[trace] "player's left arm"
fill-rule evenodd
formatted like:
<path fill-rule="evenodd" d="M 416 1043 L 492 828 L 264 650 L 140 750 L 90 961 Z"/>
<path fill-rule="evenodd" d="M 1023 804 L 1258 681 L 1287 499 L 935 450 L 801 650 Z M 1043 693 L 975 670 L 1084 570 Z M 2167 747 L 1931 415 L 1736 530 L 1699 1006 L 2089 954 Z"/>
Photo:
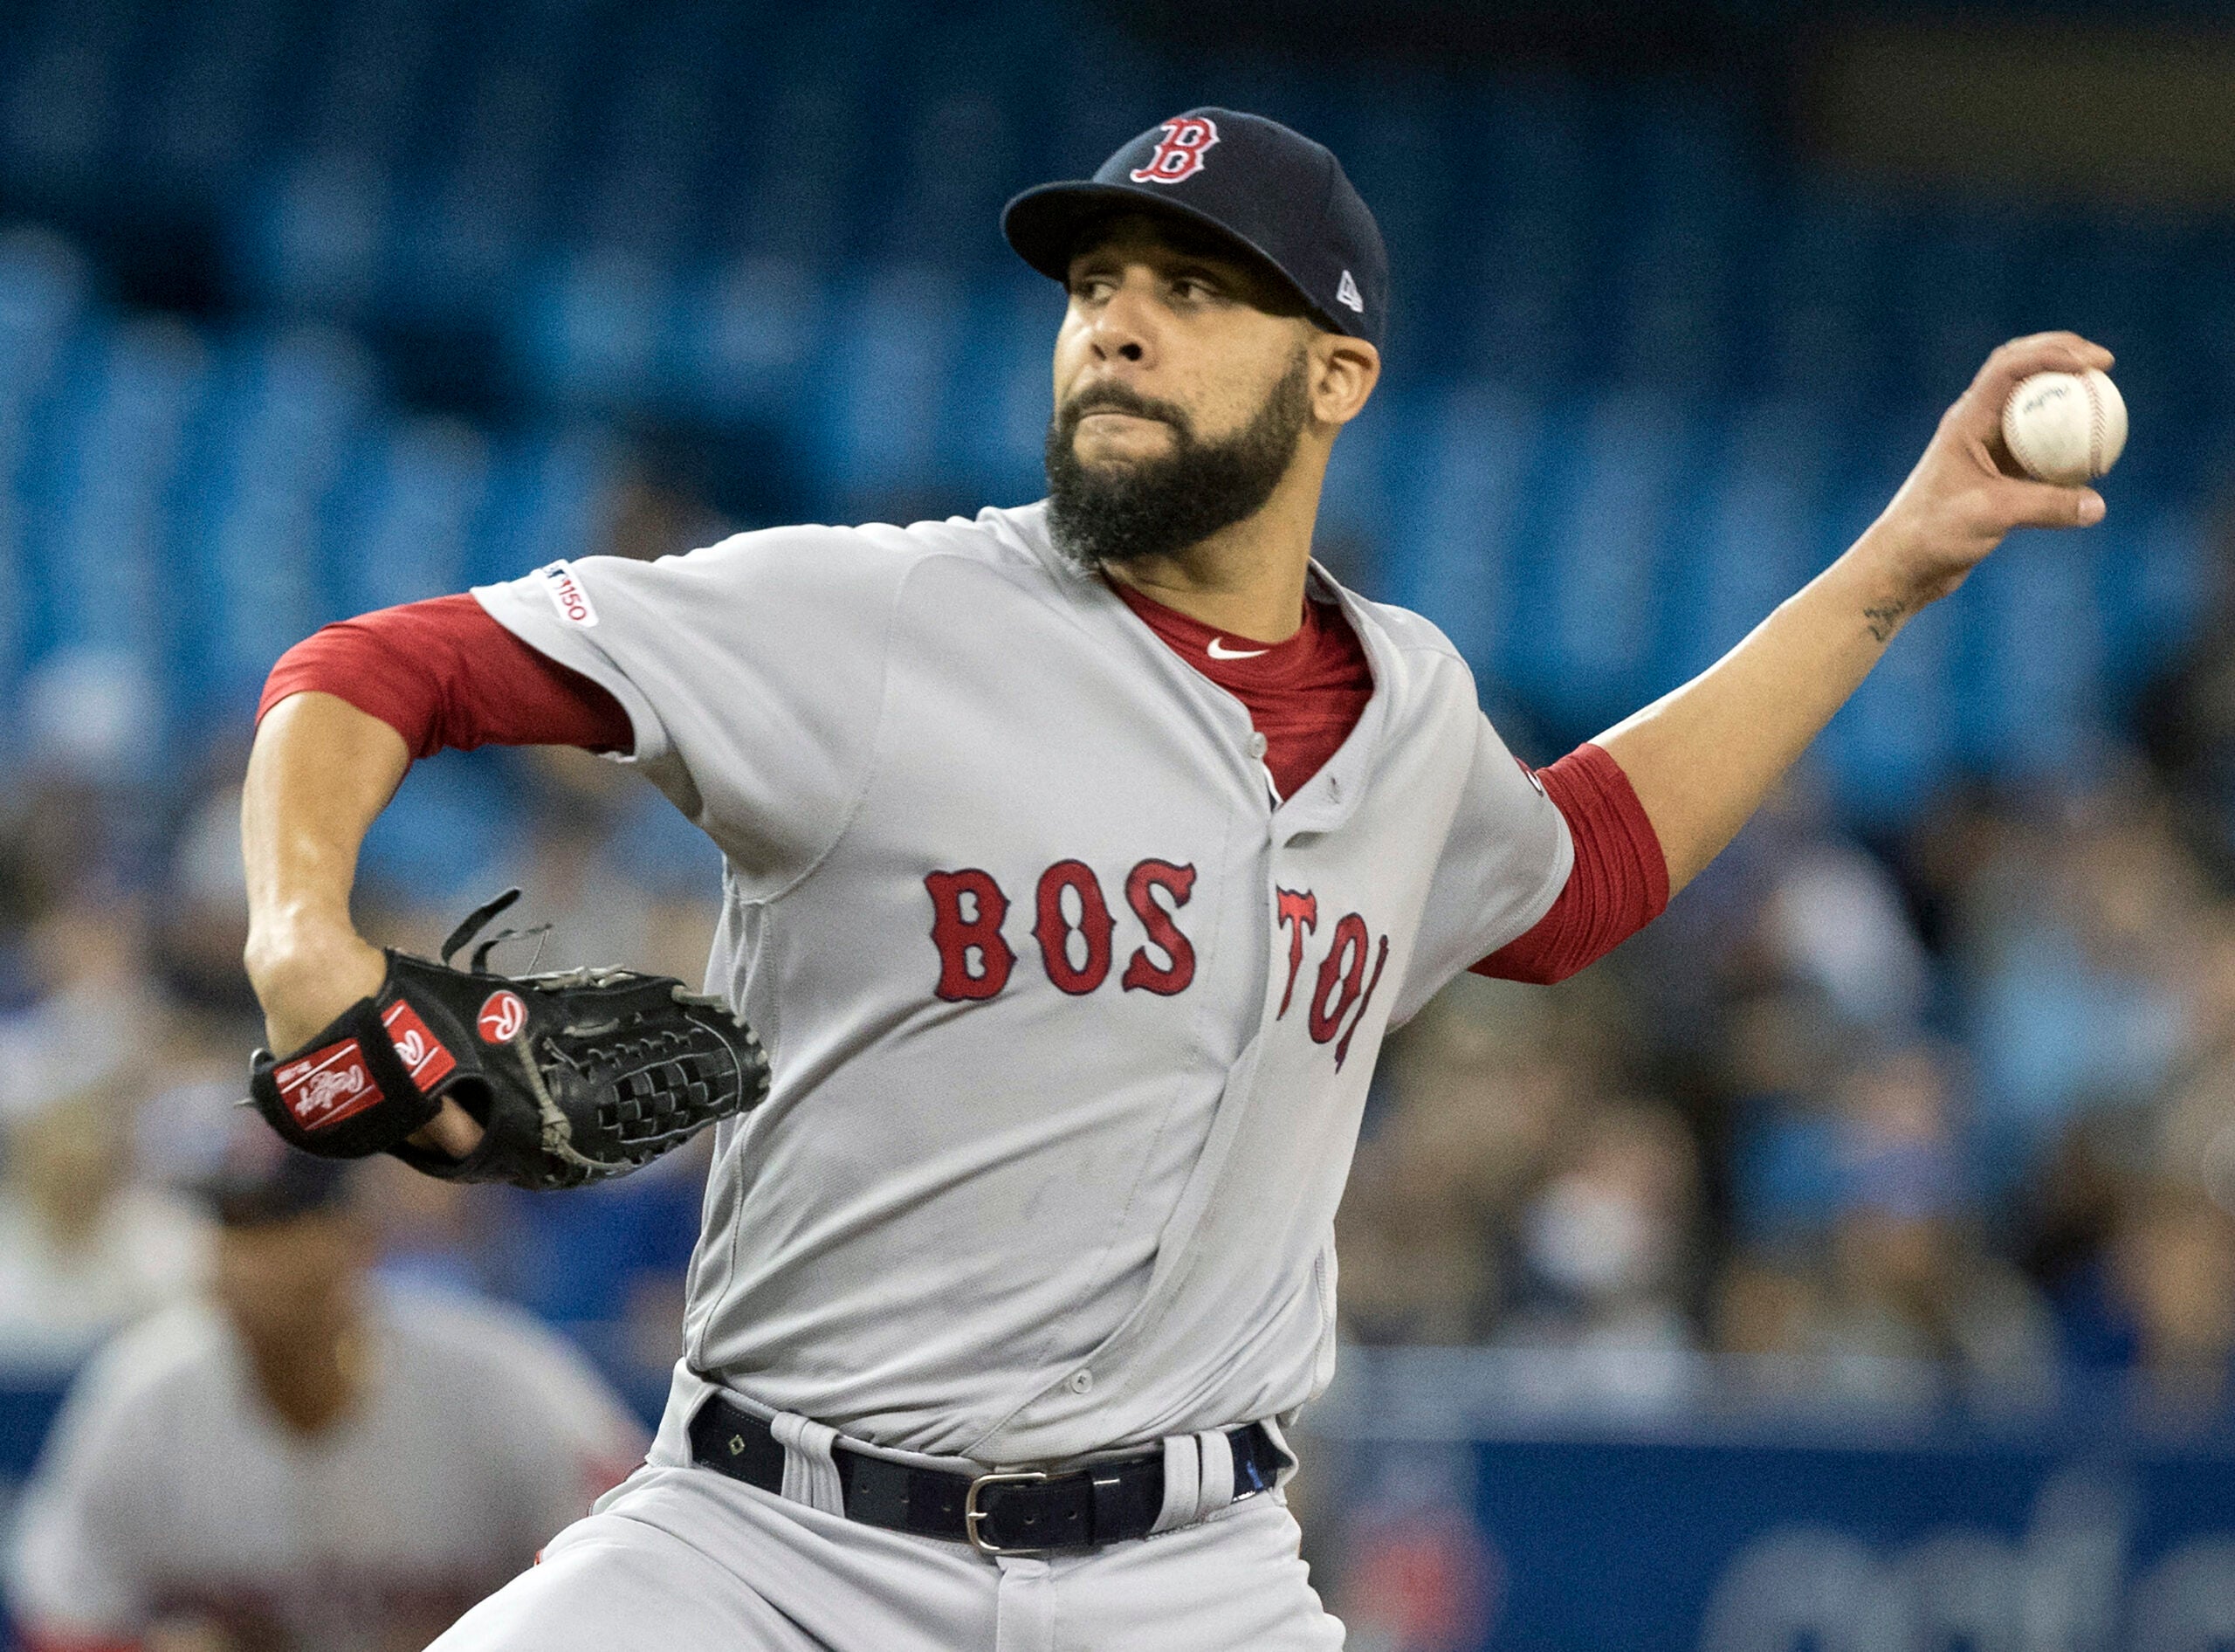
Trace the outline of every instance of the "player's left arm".
<path fill-rule="evenodd" d="M 1661 842 L 1671 893 L 1688 882 L 1730 841 L 1771 788 L 1864 679 L 1903 624 L 1925 606 L 1953 591 L 2014 527 L 2085 527 L 2102 520 L 2105 502 L 2091 487 L 2056 485 L 2024 478 L 2001 441 L 2000 412 L 2013 386 L 2032 373 L 2109 368 L 2111 353 L 2074 334 L 2053 331 L 2010 341 L 1993 352 L 1970 388 L 1947 411 L 1917 465 L 1880 517 L 1849 549 L 1706 671 L 1607 731 L 1595 741 L 1620 764 Z"/>

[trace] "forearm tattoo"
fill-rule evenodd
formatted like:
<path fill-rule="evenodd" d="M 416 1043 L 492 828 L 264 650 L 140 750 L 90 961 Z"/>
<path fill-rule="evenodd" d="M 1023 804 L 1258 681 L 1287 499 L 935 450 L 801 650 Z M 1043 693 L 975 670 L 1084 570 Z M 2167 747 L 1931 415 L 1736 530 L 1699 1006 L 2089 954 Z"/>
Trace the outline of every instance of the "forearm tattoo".
<path fill-rule="evenodd" d="M 1866 608 L 1863 614 L 1874 638 L 1881 644 L 1888 643 L 1900 628 L 1901 622 L 1908 610 L 1908 603 L 1897 601 L 1885 605 Z"/>

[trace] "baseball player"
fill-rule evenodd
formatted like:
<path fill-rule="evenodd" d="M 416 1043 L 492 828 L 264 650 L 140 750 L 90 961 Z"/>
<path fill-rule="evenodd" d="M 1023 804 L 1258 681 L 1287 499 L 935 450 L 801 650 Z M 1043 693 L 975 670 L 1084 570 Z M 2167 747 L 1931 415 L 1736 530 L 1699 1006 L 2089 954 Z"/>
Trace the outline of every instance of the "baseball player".
<path fill-rule="evenodd" d="M 1330 450 L 1379 379 L 1388 276 L 1375 222 L 1328 150 L 1263 118 L 1207 107 L 1159 123 L 1084 180 L 1028 190 L 1005 210 L 1009 244 L 1069 293 L 1055 348 L 1046 501 L 936 523 L 762 531 L 649 565 L 597 557 L 333 628 L 292 651 L 268 684 L 244 809 L 255 921 L 248 962 L 281 1051 L 383 990 L 383 962 L 347 921 L 355 847 L 415 754 L 491 741 L 570 742 L 635 764 L 725 851 L 724 909 L 706 981 L 766 1041 L 774 1079 L 765 1103 L 720 1125 L 672 1398 L 647 1465 L 440 1643 L 464 1649 L 1184 1649 L 1335 1647 L 1342 1635 L 1310 1588 L 1283 1496 L 1285 1422 L 1330 1380 L 1335 1353 L 1333 1217 L 1380 1041 L 1461 969 L 1548 981 L 1583 966 L 1646 921 L 1723 846 L 1916 609 L 1953 588 L 2012 527 L 2093 522 L 2101 499 L 2007 474 L 1996 414 L 2018 376 L 2109 360 L 2077 336 L 2046 334 L 1998 350 L 1877 524 L 1711 671 L 1535 775 L 1516 762 L 1482 715 L 1467 665 L 1430 623 L 1340 589 L 1309 554 Z M 474 1153 L 483 1121 L 446 1099 L 402 1152 Z"/>
<path fill-rule="evenodd" d="M 213 1298 L 161 1312 L 109 1343 L 75 1387 L 24 1504 L 10 1571 L 10 1600 L 35 1652 L 124 1652 L 145 1645 L 191 1645 L 221 1652 L 403 1652 L 423 1646 L 476 1601 L 529 1564 L 537 1548 L 639 1461 L 643 1432 L 580 1356 L 521 1314 L 470 1301 L 387 1291 L 369 1279 L 370 1227 L 351 1193 L 349 1167 L 299 1155 L 245 1115 L 203 1187 L 218 1224 Z"/>

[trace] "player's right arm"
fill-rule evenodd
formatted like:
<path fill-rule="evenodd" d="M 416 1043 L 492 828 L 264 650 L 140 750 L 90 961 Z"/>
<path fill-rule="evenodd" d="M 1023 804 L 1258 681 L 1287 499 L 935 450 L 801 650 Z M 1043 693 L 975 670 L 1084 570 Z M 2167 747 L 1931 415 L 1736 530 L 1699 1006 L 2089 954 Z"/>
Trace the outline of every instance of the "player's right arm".
<path fill-rule="evenodd" d="M 283 1053 L 299 1048 L 354 1002 L 379 993 L 387 974 L 383 954 L 356 933 L 348 910 L 356 863 L 363 838 L 407 772 L 411 759 L 402 735 L 388 724 L 330 693 L 295 692 L 274 706 L 259 723 L 244 786 L 243 839 L 251 926 L 244 962 L 265 1016 L 270 1048 Z M 445 1098 L 443 1112 L 414 1139 L 462 1158 L 478 1142 L 481 1128 L 456 1100 Z"/>
<path fill-rule="evenodd" d="M 306 692 L 287 696 L 265 714 L 258 729 L 244 781 L 242 826 L 251 922 L 244 963 L 265 1013 L 272 1048 L 283 1053 L 301 1046 L 357 1000 L 378 993 L 386 972 L 382 954 L 355 932 L 349 910 L 357 858 L 364 836 L 406 774 L 411 759 L 402 735 L 389 724 L 328 692 Z"/>
<path fill-rule="evenodd" d="M 357 1001 L 377 994 L 386 975 L 384 957 L 354 931 L 349 904 L 361 842 L 414 760 L 439 749 L 493 744 L 569 743 L 600 751 L 628 748 L 628 718 L 603 689 L 539 654 L 494 623 L 470 595 L 406 605 L 327 628 L 288 652 L 269 681 L 244 788 L 243 841 L 251 923 L 244 963 L 265 1013 L 270 1047 L 282 1054 L 301 1047 Z M 460 1155 L 478 1141 L 480 1128 L 454 1100 L 416 1140 Z"/>

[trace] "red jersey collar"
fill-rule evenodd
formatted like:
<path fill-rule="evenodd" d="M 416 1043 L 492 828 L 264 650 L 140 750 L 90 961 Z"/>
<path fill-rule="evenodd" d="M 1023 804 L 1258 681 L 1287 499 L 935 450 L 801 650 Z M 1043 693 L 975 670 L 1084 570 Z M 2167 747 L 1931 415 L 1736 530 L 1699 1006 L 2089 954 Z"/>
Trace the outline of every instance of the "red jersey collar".
<path fill-rule="evenodd" d="M 1326 644 L 1331 618 L 1339 626 L 1338 609 L 1306 599 L 1300 629 L 1283 643 L 1269 644 L 1225 633 L 1159 602 L 1105 574 L 1104 580 L 1138 616 L 1187 663 L 1223 686 L 1262 688 L 1282 686 L 1311 674 Z"/>

